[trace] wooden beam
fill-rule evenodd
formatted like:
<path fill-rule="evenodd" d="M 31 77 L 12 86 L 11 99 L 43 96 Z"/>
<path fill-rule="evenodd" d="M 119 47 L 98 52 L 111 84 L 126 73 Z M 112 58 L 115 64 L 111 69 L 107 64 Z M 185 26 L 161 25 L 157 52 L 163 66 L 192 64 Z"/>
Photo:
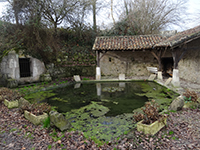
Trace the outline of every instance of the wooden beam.
<path fill-rule="evenodd" d="M 186 49 L 184 45 L 181 49 L 174 49 L 172 50 L 172 54 L 174 62 L 174 69 L 178 69 L 178 64 L 179 62 L 183 57 L 187 51 L 188 50 L 187 46 Z"/>
<path fill-rule="evenodd" d="M 100 58 L 100 61 L 103 57 L 107 52 L 108 51 L 106 51 L 105 51 Z"/>
<path fill-rule="evenodd" d="M 158 72 L 159 71 L 163 70 L 162 69 L 161 59 L 162 53 L 162 49 L 159 49 L 161 50 L 157 50 L 159 51 L 158 54 L 157 54 L 152 51 L 151 52 L 153 56 L 157 59 L 159 66 Z"/>

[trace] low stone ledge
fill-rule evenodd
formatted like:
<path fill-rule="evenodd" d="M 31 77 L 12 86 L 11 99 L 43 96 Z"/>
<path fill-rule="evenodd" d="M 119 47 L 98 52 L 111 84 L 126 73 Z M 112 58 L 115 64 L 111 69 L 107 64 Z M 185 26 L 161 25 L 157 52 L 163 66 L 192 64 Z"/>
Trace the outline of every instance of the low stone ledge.
<path fill-rule="evenodd" d="M 167 118 L 168 117 L 164 116 L 162 121 L 162 118 L 161 121 L 158 121 L 158 120 L 153 123 L 149 125 L 141 123 L 143 122 L 143 120 L 137 123 L 137 130 L 140 131 L 141 131 L 145 134 L 149 134 L 154 135 L 160 130 L 167 124 Z"/>
<path fill-rule="evenodd" d="M 18 100 L 13 101 L 9 101 L 5 99 L 4 101 L 5 107 L 6 105 L 9 109 L 13 108 L 17 108 L 18 106 Z"/>
<path fill-rule="evenodd" d="M 31 122 L 35 125 L 39 125 L 40 124 L 45 120 L 48 118 L 48 114 L 47 113 L 43 113 L 43 115 L 35 116 L 37 115 L 32 114 L 32 113 L 25 110 L 24 113 L 25 118 Z"/>

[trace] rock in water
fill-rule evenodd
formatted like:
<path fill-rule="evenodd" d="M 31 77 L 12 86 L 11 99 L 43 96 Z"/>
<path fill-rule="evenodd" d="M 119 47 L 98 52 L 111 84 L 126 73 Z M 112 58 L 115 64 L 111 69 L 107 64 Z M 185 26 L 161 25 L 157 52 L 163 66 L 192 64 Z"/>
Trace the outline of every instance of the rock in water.
<path fill-rule="evenodd" d="M 51 124 L 52 122 L 53 124 L 54 125 L 62 131 L 67 130 L 71 128 L 71 124 L 69 122 L 62 114 L 55 111 L 52 111 L 49 113 L 50 117 Z"/>

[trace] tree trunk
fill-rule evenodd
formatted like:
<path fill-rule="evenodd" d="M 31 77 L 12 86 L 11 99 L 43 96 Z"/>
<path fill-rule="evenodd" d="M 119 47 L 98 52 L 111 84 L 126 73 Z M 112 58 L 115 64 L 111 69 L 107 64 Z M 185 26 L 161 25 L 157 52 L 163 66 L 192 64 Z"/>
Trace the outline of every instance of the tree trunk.
<path fill-rule="evenodd" d="M 92 3 L 93 11 L 93 28 L 96 33 L 97 28 L 96 21 L 96 0 L 93 0 L 93 5 Z"/>

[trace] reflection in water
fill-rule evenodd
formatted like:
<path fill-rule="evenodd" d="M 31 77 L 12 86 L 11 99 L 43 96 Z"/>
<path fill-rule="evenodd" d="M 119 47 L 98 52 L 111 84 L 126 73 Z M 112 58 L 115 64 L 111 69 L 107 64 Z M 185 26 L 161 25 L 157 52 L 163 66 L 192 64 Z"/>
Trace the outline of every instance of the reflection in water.
<path fill-rule="evenodd" d="M 120 88 L 125 88 L 125 82 L 120 82 L 119 85 Z"/>
<path fill-rule="evenodd" d="M 108 108 L 110 110 L 106 114 L 106 116 L 114 116 L 126 113 L 132 113 L 134 109 L 140 108 L 140 107 L 144 106 L 145 102 L 152 99 L 158 100 L 163 99 L 162 101 L 165 103 L 170 102 L 173 98 L 173 93 L 169 93 L 167 89 L 153 82 L 102 82 L 100 83 L 78 83 L 74 85 L 69 85 L 65 87 L 43 92 L 41 96 L 41 101 L 45 101 L 51 105 L 58 107 L 58 112 L 68 112 L 75 109 L 79 109 L 85 106 L 87 106 L 93 102 L 95 102 L 99 105 L 101 105 Z M 27 97 L 34 97 L 35 94 L 31 95 L 27 95 Z M 171 96 L 167 96 L 168 92 Z"/>
<path fill-rule="evenodd" d="M 101 83 L 96 83 L 97 96 L 101 96 Z"/>
<path fill-rule="evenodd" d="M 74 85 L 74 89 L 80 88 L 81 87 L 81 83 L 77 83 Z"/>

